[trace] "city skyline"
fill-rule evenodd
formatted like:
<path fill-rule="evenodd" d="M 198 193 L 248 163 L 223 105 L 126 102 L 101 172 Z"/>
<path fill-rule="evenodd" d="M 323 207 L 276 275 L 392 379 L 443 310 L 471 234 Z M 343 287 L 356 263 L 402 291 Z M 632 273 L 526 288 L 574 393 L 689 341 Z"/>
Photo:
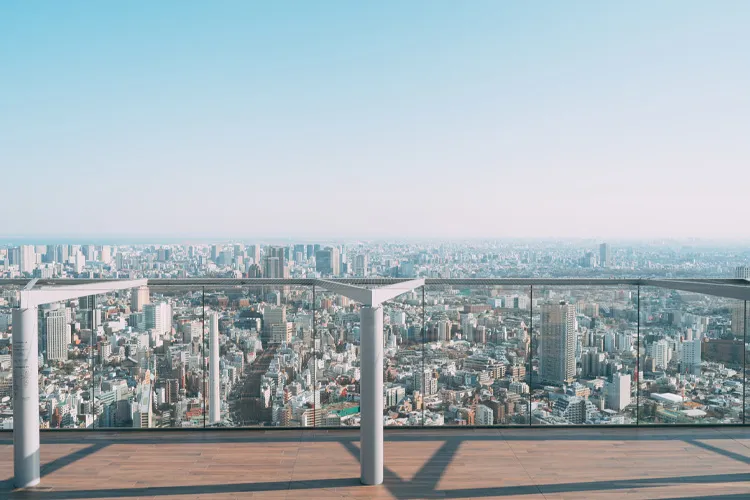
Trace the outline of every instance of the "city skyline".
<path fill-rule="evenodd" d="M 1 81 L 0 143 L 5 205 L 17 208 L 0 225 L 0 235 L 84 235 L 113 230 L 127 236 L 209 235 L 213 238 L 249 233 L 276 237 L 495 238 L 499 237 L 742 238 L 745 188 L 750 180 L 748 130 L 750 69 L 744 63 L 750 40 L 746 28 L 750 7 L 747 3 L 653 2 L 557 4 L 416 2 L 369 5 L 333 2 L 318 7 L 300 1 L 282 6 L 239 3 L 216 5 L 150 4 L 116 5 L 6 2 L 0 8 L 0 45 L 13 49 L 0 53 L 0 63 L 9 77 Z"/>

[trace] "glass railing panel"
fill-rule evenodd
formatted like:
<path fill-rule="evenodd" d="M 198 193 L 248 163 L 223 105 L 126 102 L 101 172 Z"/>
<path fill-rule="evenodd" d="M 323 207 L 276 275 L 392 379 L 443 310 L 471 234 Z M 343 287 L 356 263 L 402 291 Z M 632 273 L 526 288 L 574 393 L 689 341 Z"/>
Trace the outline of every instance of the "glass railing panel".
<path fill-rule="evenodd" d="M 94 429 L 97 415 L 94 397 L 93 357 L 98 341 L 98 337 L 105 327 L 107 318 L 98 296 L 103 290 L 77 288 L 71 285 L 68 290 L 79 297 L 68 300 L 56 301 L 39 305 L 36 312 L 38 338 L 39 370 L 38 374 L 40 427 L 46 429 Z"/>
<path fill-rule="evenodd" d="M 13 407 L 13 393 L 12 354 L 12 309 L 18 306 L 19 300 L 19 286 L 11 285 L 0 285 L 0 428 L 5 430 L 12 429 L 13 423 L 12 415 Z"/>
<path fill-rule="evenodd" d="M 385 407 L 384 420 L 385 426 L 422 426 L 425 414 L 418 386 L 419 377 L 424 368 L 423 288 L 413 290 L 404 290 L 403 294 L 383 304 L 384 365 L 384 403 Z"/>
<path fill-rule="evenodd" d="M 743 405 L 744 325 L 745 305 L 743 301 L 696 293 L 642 286 L 640 290 L 641 302 L 639 400 L 639 423 L 644 425 L 653 423 L 664 424 L 731 424 L 743 422 Z"/>
<path fill-rule="evenodd" d="M 359 304 L 342 295 L 316 287 L 315 308 L 315 346 L 316 350 L 315 381 L 320 401 L 320 422 L 322 427 L 359 427 L 360 423 L 360 308 Z"/>
<path fill-rule="evenodd" d="M 471 284 L 429 285 L 425 287 L 425 350 L 424 369 L 415 382 L 415 388 L 423 402 L 425 425 L 441 426 L 482 425 L 511 425 L 528 424 L 530 407 L 529 365 L 531 312 L 530 288 L 526 286 L 482 286 Z"/>
<path fill-rule="evenodd" d="M 207 413 L 206 425 L 224 427 L 314 427 L 317 413 L 314 368 L 315 363 L 313 331 L 313 291 L 311 286 L 258 285 L 205 289 L 205 306 L 206 322 L 204 350 L 206 369 L 204 376 Z M 218 387 L 218 398 L 214 396 Z"/>
<path fill-rule="evenodd" d="M 637 375 L 638 289 L 634 286 L 572 286 L 533 286 L 533 306 L 531 423 L 543 425 L 618 424 L 635 424 L 637 420 L 636 389 Z"/>
<path fill-rule="evenodd" d="M 202 428 L 204 424 L 203 378 L 204 366 L 202 351 L 203 311 L 203 293 L 201 287 L 177 286 L 146 286 L 119 291 L 98 293 L 95 297 L 95 306 L 102 323 L 96 330 L 92 359 L 94 370 L 92 392 L 95 428 Z"/>

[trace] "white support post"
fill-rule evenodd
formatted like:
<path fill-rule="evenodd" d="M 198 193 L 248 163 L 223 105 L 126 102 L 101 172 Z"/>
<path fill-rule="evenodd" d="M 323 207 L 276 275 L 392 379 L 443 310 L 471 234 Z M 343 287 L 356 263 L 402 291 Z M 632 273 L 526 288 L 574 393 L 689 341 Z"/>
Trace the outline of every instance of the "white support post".
<path fill-rule="evenodd" d="M 12 316 L 13 333 L 12 346 L 13 377 L 14 473 L 14 484 L 18 489 L 36 486 L 40 481 L 40 445 L 39 422 L 38 349 L 37 307 L 28 307 L 21 309 L 14 309 Z"/>
<path fill-rule="evenodd" d="M 366 485 L 377 485 L 383 483 L 383 467 L 384 463 L 383 444 L 383 308 L 379 305 L 374 306 L 362 306 L 360 313 L 361 320 L 360 327 L 361 363 L 360 384 L 360 412 L 361 416 L 360 431 L 360 446 L 361 482 Z"/>

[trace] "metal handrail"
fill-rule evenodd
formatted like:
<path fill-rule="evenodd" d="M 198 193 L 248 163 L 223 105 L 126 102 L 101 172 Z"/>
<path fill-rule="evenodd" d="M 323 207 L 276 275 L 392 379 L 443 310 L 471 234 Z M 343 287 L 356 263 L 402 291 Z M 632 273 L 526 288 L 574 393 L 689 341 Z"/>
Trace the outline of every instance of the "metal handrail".
<path fill-rule="evenodd" d="M 603 287 L 621 286 L 662 288 L 709 295 L 740 300 L 750 300 L 750 281 L 739 279 L 698 278 L 692 279 L 610 278 L 425 278 L 425 285 L 468 286 L 504 286 L 513 287 L 536 286 L 580 286 Z M 267 278 L 180 278 L 176 279 L 150 278 L 146 281 L 150 287 L 209 287 L 218 288 L 252 286 L 313 286 L 320 283 L 318 279 L 310 278 L 275 279 Z M 408 281 L 412 278 L 338 278 L 325 281 L 356 285 L 390 285 Z M 119 281 L 111 278 L 93 279 L 38 279 L 35 286 L 75 285 L 92 284 Z M 33 280 L 27 279 L 0 279 L 0 286 L 25 286 Z"/>

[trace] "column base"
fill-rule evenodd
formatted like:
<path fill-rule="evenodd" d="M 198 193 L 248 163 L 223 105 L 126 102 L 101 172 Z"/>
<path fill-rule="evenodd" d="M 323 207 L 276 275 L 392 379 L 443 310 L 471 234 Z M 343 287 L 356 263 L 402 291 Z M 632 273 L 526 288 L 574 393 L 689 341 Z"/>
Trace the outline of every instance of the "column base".
<path fill-rule="evenodd" d="M 34 487 L 40 484 L 40 479 L 35 479 L 21 485 L 21 484 L 14 482 L 14 487 L 17 489 L 22 489 Z"/>

